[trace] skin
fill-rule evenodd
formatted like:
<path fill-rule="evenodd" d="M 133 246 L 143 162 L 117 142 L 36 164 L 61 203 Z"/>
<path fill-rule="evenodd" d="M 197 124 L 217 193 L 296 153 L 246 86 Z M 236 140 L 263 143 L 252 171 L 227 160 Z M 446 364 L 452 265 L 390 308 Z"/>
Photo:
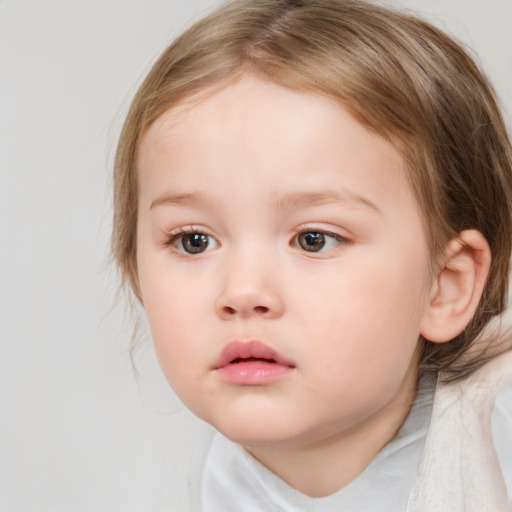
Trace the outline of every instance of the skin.
<path fill-rule="evenodd" d="M 402 158 L 390 144 L 361 125 L 339 105 L 324 97 L 296 92 L 246 76 L 240 80 L 167 111 L 148 130 L 141 145 L 137 240 L 137 261 L 142 298 L 161 368 L 179 397 L 196 414 L 232 440 L 245 446 L 256 458 L 292 486 L 313 497 L 330 494 L 353 480 L 394 436 L 408 414 L 415 393 L 418 361 L 418 339 L 429 313 L 433 285 L 429 255 L 420 212 L 407 183 Z M 267 385 L 237 385 L 221 379 L 214 367 L 227 343 L 258 339 L 293 362 L 294 368 Z M 307 251 L 298 243 L 300 232 L 328 232 L 320 252 Z M 191 229 L 208 237 L 206 251 L 189 255 L 182 244 Z"/>

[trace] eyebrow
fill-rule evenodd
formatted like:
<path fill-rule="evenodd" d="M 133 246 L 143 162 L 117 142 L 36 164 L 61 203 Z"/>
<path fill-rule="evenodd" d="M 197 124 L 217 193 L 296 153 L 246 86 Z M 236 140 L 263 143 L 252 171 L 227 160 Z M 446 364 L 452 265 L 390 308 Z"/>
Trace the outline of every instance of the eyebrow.
<path fill-rule="evenodd" d="M 303 207 L 318 206 L 325 204 L 340 203 L 350 204 L 350 203 L 370 209 L 380 214 L 382 213 L 375 203 L 365 197 L 346 189 L 340 191 L 331 190 L 310 192 L 298 192 L 275 197 L 274 201 L 277 209 L 284 210 Z"/>
<path fill-rule="evenodd" d="M 156 199 L 151 203 L 150 210 L 157 206 L 164 205 L 181 205 L 194 202 L 198 200 L 200 196 L 199 194 L 189 193 L 179 194 L 175 194 L 165 193 Z"/>
<path fill-rule="evenodd" d="M 277 210 L 286 210 L 337 203 L 353 204 L 365 207 L 377 213 L 382 213 L 375 203 L 363 196 L 345 189 L 340 192 L 331 190 L 311 192 L 296 192 L 283 195 L 275 195 L 272 202 Z M 201 200 L 203 196 L 201 193 L 184 193 L 180 194 L 164 193 L 151 203 L 150 210 L 161 205 L 187 205 Z"/>

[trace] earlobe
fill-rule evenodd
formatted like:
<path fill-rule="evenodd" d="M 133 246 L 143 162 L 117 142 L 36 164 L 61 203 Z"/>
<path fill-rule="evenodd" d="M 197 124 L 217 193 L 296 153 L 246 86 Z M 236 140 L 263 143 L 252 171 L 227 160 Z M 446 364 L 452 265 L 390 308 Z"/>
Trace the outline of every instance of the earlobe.
<path fill-rule="evenodd" d="M 449 242 L 439 269 L 433 282 L 429 302 L 421 326 L 420 334 L 426 339 L 437 343 L 441 343 L 449 341 L 461 333 L 472 319 L 476 311 L 486 283 L 491 261 L 491 251 L 485 238 L 478 230 L 465 230 Z"/>

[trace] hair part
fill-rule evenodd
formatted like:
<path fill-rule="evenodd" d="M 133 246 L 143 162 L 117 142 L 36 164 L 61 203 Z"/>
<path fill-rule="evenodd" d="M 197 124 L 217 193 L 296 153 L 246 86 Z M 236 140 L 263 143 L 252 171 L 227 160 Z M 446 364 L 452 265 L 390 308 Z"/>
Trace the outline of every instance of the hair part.
<path fill-rule="evenodd" d="M 225 86 L 246 73 L 293 90 L 324 95 L 336 100 L 364 125 L 390 142 L 399 150 L 407 166 L 407 176 L 422 213 L 433 264 L 438 261 L 449 241 L 465 229 L 477 229 L 484 235 L 491 248 L 492 262 L 489 276 L 478 310 L 470 324 L 461 334 L 448 343 L 438 344 L 423 340 L 420 368 L 447 371 L 455 379 L 485 362 L 485 354 L 477 352 L 464 356 L 492 318 L 502 313 L 506 307 L 510 253 L 512 242 L 512 149 L 492 86 L 471 58 L 459 45 L 437 28 L 413 16 L 359 0 L 234 0 L 225 4 L 189 29 L 164 51 L 151 70 L 133 100 L 119 140 L 114 167 L 114 216 L 112 252 L 125 284 L 129 283 L 137 299 L 141 301 L 136 262 L 136 237 L 138 190 L 138 151 L 143 137 L 150 125 L 167 110 L 209 88 Z"/>

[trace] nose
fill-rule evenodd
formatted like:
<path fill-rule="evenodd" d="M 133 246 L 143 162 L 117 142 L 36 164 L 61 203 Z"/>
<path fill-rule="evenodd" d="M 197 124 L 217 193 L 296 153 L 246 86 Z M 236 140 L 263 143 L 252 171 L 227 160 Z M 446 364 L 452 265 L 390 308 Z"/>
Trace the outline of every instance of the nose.
<path fill-rule="evenodd" d="M 279 318 L 284 313 L 284 305 L 276 278 L 276 272 L 270 269 L 264 262 L 253 255 L 252 261 L 237 262 L 231 261 L 226 266 L 221 290 L 215 301 L 215 311 L 220 318 L 226 320 L 255 317 L 269 319 Z"/>

